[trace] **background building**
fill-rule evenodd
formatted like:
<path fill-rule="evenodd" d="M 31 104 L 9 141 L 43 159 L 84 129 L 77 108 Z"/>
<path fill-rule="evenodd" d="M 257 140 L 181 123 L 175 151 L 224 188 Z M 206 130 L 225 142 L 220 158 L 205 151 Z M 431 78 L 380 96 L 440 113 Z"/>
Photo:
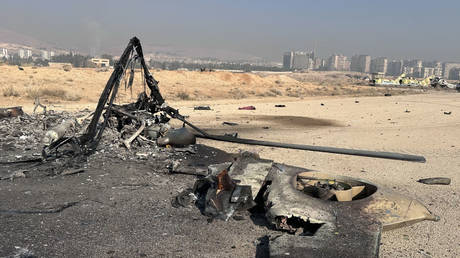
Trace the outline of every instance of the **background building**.
<path fill-rule="evenodd" d="M 97 58 L 93 58 L 92 57 L 91 62 L 94 64 L 98 67 L 109 67 L 110 65 L 110 61 L 109 59 Z"/>
<path fill-rule="evenodd" d="M 403 60 L 394 60 L 388 63 L 387 71 L 387 74 L 391 76 L 398 76 L 402 74 L 403 72 L 403 68 L 404 64 Z"/>
<path fill-rule="evenodd" d="M 351 60 L 350 70 L 353 71 L 365 73 L 369 73 L 370 71 L 371 57 L 368 55 L 354 55 Z"/>
<path fill-rule="evenodd" d="M 349 71 L 351 63 L 350 62 L 346 56 L 342 55 L 333 54 L 328 60 L 328 64 L 327 66 L 329 71 Z"/>
<path fill-rule="evenodd" d="M 460 63 L 444 63 L 443 66 L 443 76 L 445 79 L 454 80 L 459 80 L 459 76 L 458 71 L 460 68 Z"/>
<path fill-rule="evenodd" d="M 48 51 L 44 50 L 42 50 L 41 53 L 41 58 L 45 60 L 50 60 L 50 53 Z"/>
<path fill-rule="evenodd" d="M 293 58 L 293 53 L 292 51 L 290 52 L 285 52 L 283 56 L 283 68 L 287 70 L 290 70 L 292 66 Z"/>
<path fill-rule="evenodd" d="M 3 58 L 9 59 L 8 50 L 9 49 L 3 48 L 2 47 L 2 51 L 0 53 L 0 57 Z"/>
<path fill-rule="evenodd" d="M 371 60 L 371 73 L 382 73 L 384 76 L 387 72 L 387 69 L 388 61 L 386 57 L 379 57 Z"/>
<path fill-rule="evenodd" d="M 314 53 L 312 52 L 294 51 L 290 51 L 292 52 L 286 52 L 283 56 L 283 68 L 289 70 L 315 69 L 314 68 Z"/>
<path fill-rule="evenodd" d="M 422 75 L 419 77 L 426 78 L 424 77 L 434 76 L 435 74 L 435 68 L 429 67 L 423 67 L 420 75 Z"/>

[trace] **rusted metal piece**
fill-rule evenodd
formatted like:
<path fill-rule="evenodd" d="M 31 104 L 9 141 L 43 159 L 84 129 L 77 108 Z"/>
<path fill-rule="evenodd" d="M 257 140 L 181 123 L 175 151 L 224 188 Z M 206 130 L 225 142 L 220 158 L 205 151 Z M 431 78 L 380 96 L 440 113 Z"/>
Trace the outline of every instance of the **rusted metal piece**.
<path fill-rule="evenodd" d="M 14 107 L 0 108 L 0 118 L 8 118 L 13 117 L 22 116 L 24 113 L 22 109 L 22 106 L 18 106 Z"/>
<path fill-rule="evenodd" d="M 231 178 L 229 170 L 233 167 L 232 163 L 224 163 L 213 166 L 209 166 L 208 175 L 205 177 L 197 180 L 193 188 L 193 192 L 197 199 L 197 206 L 199 207 L 203 214 L 212 218 L 217 218 L 226 221 L 238 210 L 245 210 L 254 206 L 251 187 L 247 185 L 241 185 Z"/>
<path fill-rule="evenodd" d="M 232 191 L 235 187 L 236 185 L 228 174 L 228 173 L 227 169 L 225 169 L 217 175 L 217 190 L 220 191 L 226 190 L 228 191 Z"/>

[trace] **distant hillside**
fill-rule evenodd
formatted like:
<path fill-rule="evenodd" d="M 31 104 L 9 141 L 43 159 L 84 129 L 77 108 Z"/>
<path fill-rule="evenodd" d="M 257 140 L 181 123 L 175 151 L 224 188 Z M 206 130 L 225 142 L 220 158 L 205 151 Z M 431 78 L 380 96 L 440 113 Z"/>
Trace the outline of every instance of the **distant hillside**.
<path fill-rule="evenodd" d="M 262 58 L 248 54 L 235 51 L 228 50 L 222 49 L 216 49 L 193 47 L 183 47 L 168 45 L 158 45 L 150 44 L 147 42 L 141 42 L 143 48 L 146 55 L 150 54 L 157 55 L 174 57 L 178 58 L 181 57 L 185 58 L 204 59 L 213 59 L 229 61 L 238 61 L 242 60 L 253 61 L 261 61 Z M 113 55 L 118 55 L 122 52 L 125 45 L 121 46 L 106 48 L 105 50 L 106 52 Z"/>

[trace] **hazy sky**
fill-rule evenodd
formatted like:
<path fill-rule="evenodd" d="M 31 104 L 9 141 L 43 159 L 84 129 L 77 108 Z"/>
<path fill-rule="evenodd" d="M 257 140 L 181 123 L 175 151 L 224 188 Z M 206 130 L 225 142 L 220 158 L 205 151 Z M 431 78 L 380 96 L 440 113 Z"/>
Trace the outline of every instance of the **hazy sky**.
<path fill-rule="evenodd" d="M 280 62 L 283 51 L 311 49 L 315 47 L 319 55 L 326 56 L 332 53 L 341 53 L 349 56 L 358 53 L 395 58 L 420 58 L 429 60 L 460 61 L 460 1 L 456 0 L 397 0 L 374 1 L 370 0 L 284 1 L 255 0 L 209 1 L 192 0 L 188 1 L 143 1 L 137 0 L 87 1 L 81 0 L 75 1 L 49 0 L 37 1 L 3 0 L 0 4 L 0 28 L 17 31 L 44 41 L 53 42 L 64 47 L 75 47 L 84 51 L 95 50 L 102 53 L 104 49 L 117 47 L 123 49 L 130 37 L 137 35 L 143 43 L 180 47 L 224 49 L 261 57 Z"/>

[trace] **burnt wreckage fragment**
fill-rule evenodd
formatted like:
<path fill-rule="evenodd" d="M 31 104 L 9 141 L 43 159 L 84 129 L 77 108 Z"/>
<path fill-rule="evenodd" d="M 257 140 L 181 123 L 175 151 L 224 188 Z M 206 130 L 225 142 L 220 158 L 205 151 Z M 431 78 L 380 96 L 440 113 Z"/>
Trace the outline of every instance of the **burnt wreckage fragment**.
<path fill-rule="evenodd" d="M 306 169 L 289 166 L 262 159 L 252 154 L 244 153 L 234 159 L 227 159 L 218 164 L 209 164 L 208 171 L 190 169 L 198 164 L 187 166 L 174 164 L 173 169 L 187 168 L 183 173 L 200 175 L 193 188 L 184 191 L 173 200 L 173 205 L 177 207 L 195 204 L 205 215 L 227 221 L 237 211 L 260 207 L 269 223 L 273 228 L 287 233 L 270 240 L 270 255 L 275 257 L 288 255 L 293 256 L 308 256 L 335 257 L 345 254 L 357 257 L 378 255 L 381 230 L 390 229 L 424 220 L 438 220 L 422 204 L 378 187 L 370 183 L 351 178 L 313 172 Z M 133 135 L 122 142 L 130 150 L 132 141 L 137 138 L 142 138 L 141 131 L 149 138 L 144 140 L 154 142 L 158 146 L 174 146 L 181 147 L 196 143 L 196 137 L 229 142 L 341 154 L 420 162 L 425 162 L 425 157 L 398 153 L 370 151 L 274 142 L 246 139 L 225 135 L 221 136 L 209 134 L 185 119 L 178 110 L 167 105 L 159 90 L 158 83 L 149 71 L 144 59 L 142 48 L 139 39 L 135 37 L 129 41 L 100 97 L 95 111 L 87 117 L 66 121 L 51 129 L 45 138 L 44 157 L 57 152 L 60 147 L 66 144 L 71 144 L 74 155 L 89 155 L 96 151 L 106 127 L 116 125 L 120 132 L 126 125 L 134 125 L 138 126 Z M 114 103 L 123 77 L 129 73 L 129 79 L 125 81 L 125 89 L 132 89 L 135 63 L 139 63 L 143 75 L 144 91 L 135 103 L 120 105 Z M 65 137 L 70 132 L 69 128 L 81 123 L 93 115 L 86 130 L 80 135 Z M 167 122 L 171 119 L 178 119 L 184 123 L 184 128 L 172 129 Z"/>
<path fill-rule="evenodd" d="M 142 112 L 152 119 L 153 117 L 156 124 L 165 124 L 172 118 L 180 120 L 191 128 L 196 131 L 196 137 L 243 144 L 267 146 L 282 148 L 296 149 L 340 154 L 380 158 L 402 160 L 418 162 L 425 162 L 425 158 L 421 156 L 389 152 L 382 152 L 341 148 L 293 144 L 238 138 L 224 135 L 224 136 L 209 134 L 188 121 L 180 114 L 178 110 L 167 105 L 159 90 L 158 83 L 150 72 L 145 62 L 141 45 L 139 39 L 134 36 L 129 42 L 120 59 L 116 64 L 114 70 L 105 87 L 99 99 L 98 104 L 90 122 L 84 134 L 78 137 L 62 137 L 45 146 L 44 154 L 56 149 L 66 143 L 72 143 L 78 153 L 90 154 L 96 150 L 110 117 L 116 116 L 118 121 L 126 119 L 141 121 L 143 120 L 132 112 Z M 129 82 L 125 84 L 125 88 L 131 88 L 133 82 L 135 62 L 139 62 L 143 73 L 143 79 L 150 91 L 150 96 L 145 91 L 139 95 L 137 102 L 124 105 L 116 105 L 114 103 L 122 78 L 130 67 L 130 75 Z M 191 142 L 184 141 L 182 145 L 192 144 L 194 140 L 189 137 L 183 137 Z M 103 115 L 103 123 L 98 123 Z"/>
<path fill-rule="evenodd" d="M 172 200 L 173 207 L 189 207 L 194 204 L 206 216 L 227 221 L 239 211 L 247 210 L 255 216 L 265 218 L 267 227 L 285 233 L 269 238 L 269 252 L 271 257 L 378 257 L 381 232 L 409 225 L 425 220 L 438 221 L 439 217 L 435 216 L 421 203 L 385 188 L 360 179 L 324 173 L 277 163 L 273 161 L 261 159 L 257 154 L 244 152 L 222 163 L 209 165 L 207 175 L 196 180 L 193 189 L 186 189 Z"/>

